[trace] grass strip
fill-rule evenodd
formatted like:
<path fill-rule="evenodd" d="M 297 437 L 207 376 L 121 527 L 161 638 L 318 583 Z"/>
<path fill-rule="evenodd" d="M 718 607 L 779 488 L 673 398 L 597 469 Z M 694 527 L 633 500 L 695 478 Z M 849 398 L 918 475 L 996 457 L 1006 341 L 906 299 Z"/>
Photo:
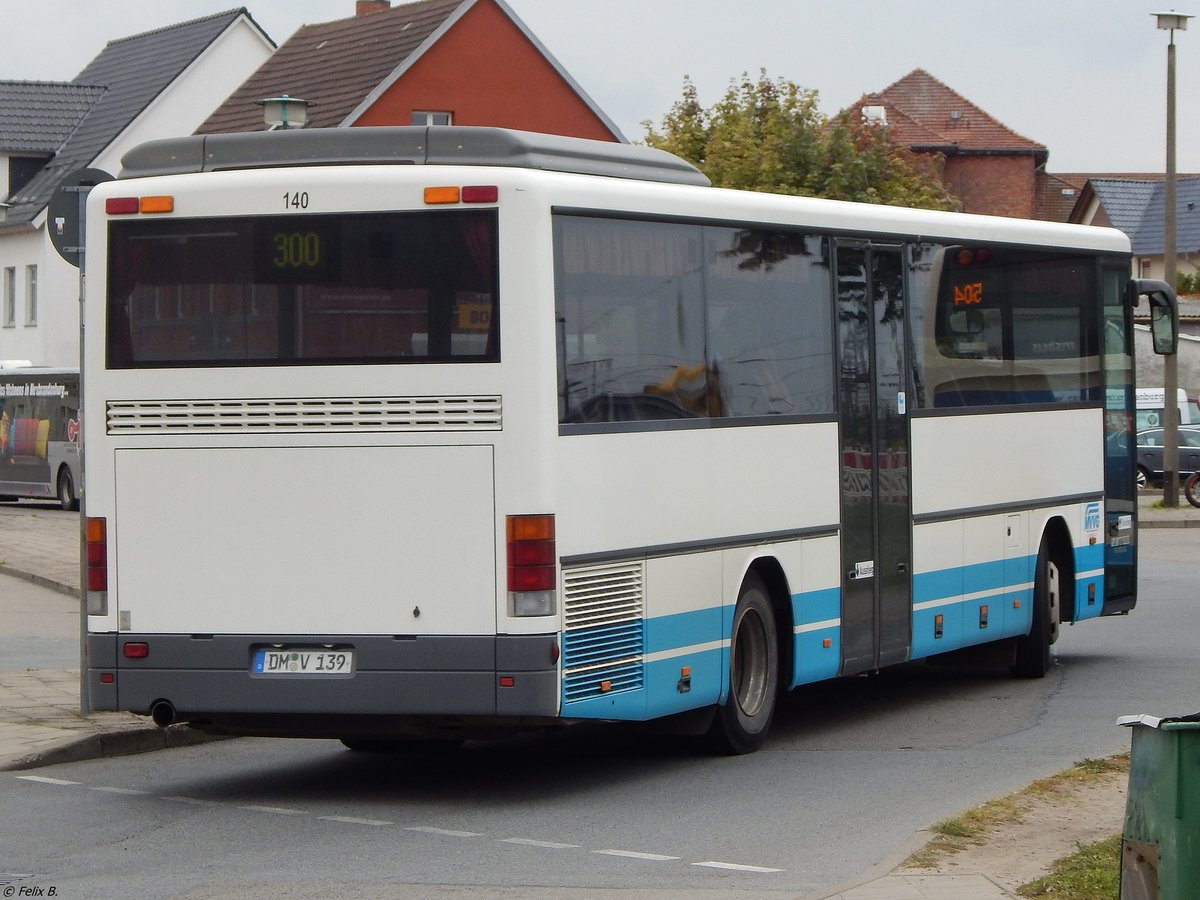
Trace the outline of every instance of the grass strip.
<path fill-rule="evenodd" d="M 1002 798 L 991 800 L 960 815 L 937 823 L 930 828 L 934 836 L 925 846 L 906 859 L 903 865 L 907 868 L 935 868 L 942 859 L 971 847 L 983 845 L 990 834 L 1003 826 L 1022 822 L 1029 811 L 1038 801 L 1070 794 L 1081 785 L 1103 778 L 1112 773 L 1127 772 L 1129 767 L 1129 753 L 1103 759 L 1087 758 L 1052 776 L 1036 781 L 1019 791 Z"/>
<path fill-rule="evenodd" d="M 1051 874 L 1018 888 L 1017 894 L 1022 897 L 1033 898 L 1049 896 L 1068 897 L 1074 900 L 1117 900 L 1120 888 L 1120 860 L 1122 836 L 1116 835 L 1101 841 L 1081 846 L 1075 853 L 1055 861 Z"/>

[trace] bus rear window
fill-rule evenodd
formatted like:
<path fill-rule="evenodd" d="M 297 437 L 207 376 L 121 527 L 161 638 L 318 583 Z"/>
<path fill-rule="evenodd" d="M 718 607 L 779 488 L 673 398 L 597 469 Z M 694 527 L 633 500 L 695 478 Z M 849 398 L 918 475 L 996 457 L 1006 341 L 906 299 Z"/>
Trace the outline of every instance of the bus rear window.
<path fill-rule="evenodd" d="M 107 367 L 126 368 L 498 361 L 496 218 L 495 210 L 124 221 L 110 222 L 108 270 Z"/>

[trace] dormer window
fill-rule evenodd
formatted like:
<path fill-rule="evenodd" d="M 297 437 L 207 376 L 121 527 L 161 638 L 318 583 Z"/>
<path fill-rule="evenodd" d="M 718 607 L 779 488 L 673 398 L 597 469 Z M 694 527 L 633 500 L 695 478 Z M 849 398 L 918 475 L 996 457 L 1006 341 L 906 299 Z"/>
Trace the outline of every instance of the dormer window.
<path fill-rule="evenodd" d="M 453 124 L 451 112 L 441 111 L 413 111 L 412 120 L 412 125 L 436 125 L 447 126 Z"/>

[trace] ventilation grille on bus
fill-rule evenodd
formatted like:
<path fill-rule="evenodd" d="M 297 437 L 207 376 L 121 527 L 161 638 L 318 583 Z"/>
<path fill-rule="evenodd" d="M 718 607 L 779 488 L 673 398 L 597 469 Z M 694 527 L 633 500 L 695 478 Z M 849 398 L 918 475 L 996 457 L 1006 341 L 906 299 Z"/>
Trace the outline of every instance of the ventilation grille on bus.
<path fill-rule="evenodd" d="M 644 571 L 642 563 L 630 565 L 598 566 L 564 570 L 563 700 L 567 703 L 618 692 L 640 689 L 643 684 L 644 625 L 643 593 Z"/>
<path fill-rule="evenodd" d="M 369 431 L 380 432 L 500 430 L 502 420 L 501 398 L 497 396 L 411 397 L 189 400 L 171 401 L 108 401 L 107 406 L 107 430 L 109 434 L 157 433 L 228 433 L 347 432 Z"/>

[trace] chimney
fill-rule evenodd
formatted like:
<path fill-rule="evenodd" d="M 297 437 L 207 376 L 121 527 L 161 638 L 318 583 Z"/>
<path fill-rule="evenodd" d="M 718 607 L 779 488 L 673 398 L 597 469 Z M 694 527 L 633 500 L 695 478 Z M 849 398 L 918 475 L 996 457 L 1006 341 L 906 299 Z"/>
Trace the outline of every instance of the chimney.
<path fill-rule="evenodd" d="M 389 0 L 357 0 L 356 5 L 356 17 L 359 17 L 389 10 L 391 5 Z"/>

